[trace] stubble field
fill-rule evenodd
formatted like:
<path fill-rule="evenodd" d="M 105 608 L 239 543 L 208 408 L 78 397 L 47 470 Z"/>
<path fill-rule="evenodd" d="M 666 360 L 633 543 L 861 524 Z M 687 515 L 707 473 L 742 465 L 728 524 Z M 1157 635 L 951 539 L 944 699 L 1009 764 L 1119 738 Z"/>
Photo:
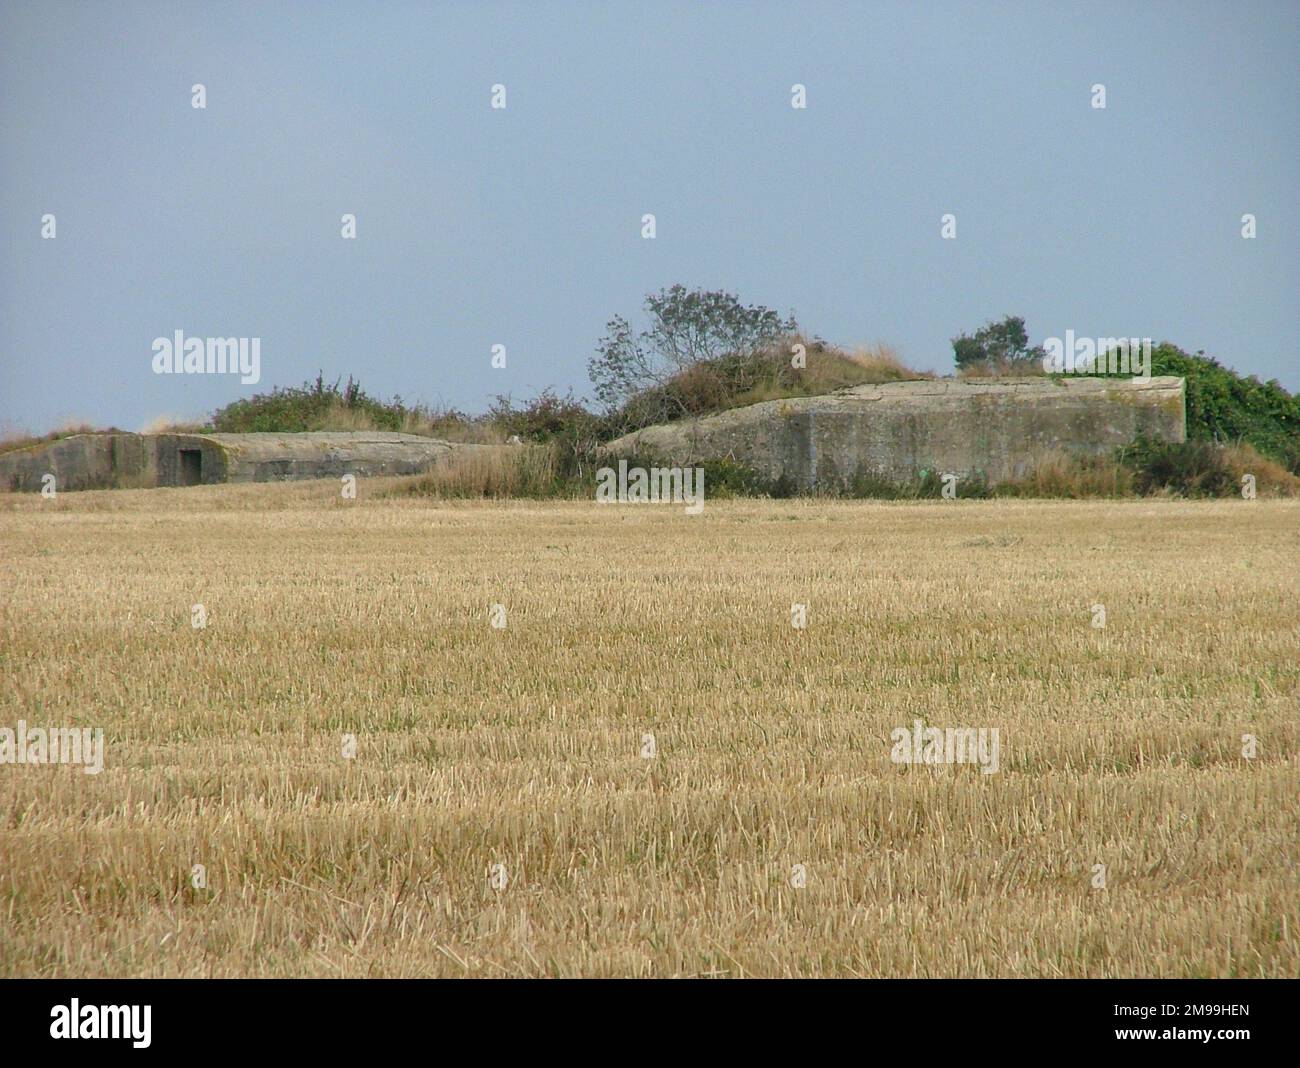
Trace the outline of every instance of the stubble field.
<path fill-rule="evenodd" d="M 106 746 L 102 774 L 67 765 L 0 764 L 0 975 L 19 976 L 1295 976 L 1300 969 L 1300 613 L 1297 609 L 1300 508 L 1292 502 L 712 502 L 696 517 L 679 507 L 383 500 L 364 482 L 357 501 L 340 500 L 337 482 L 0 497 L 0 726 L 102 727 Z M 916 722 L 999 729 L 1000 768 L 892 763 L 890 732 Z M 793 604 L 807 605 L 807 628 L 791 626 Z"/>

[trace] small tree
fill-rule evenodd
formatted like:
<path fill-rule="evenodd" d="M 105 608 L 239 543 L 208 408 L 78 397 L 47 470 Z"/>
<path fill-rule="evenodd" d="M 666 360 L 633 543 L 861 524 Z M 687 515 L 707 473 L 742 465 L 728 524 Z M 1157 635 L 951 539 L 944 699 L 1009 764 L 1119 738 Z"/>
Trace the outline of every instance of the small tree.
<path fill-rule="evenodd" d="M 1029 347 L 1024 318 L 1016 316 L 1007 316 L 1003 321 L 996 323 L 990 322 L 970 336 L 963 334 L 952 340 L 958 370 L 971 369 L 984 365 L 991 370 L 1027 370 L 1035 363 L 1040 365 L 1045 352 L 1041 346 Z"/>
<path fill-rule="evenodd" d="M 622 315 L 611 319 L 588 366 L 597 399 L 612 411 L 637 393 L 663 384 L 669 379 L 701 364 L 728 356 L 750 356 L 798 330 L 793 315 L 783 320 L 777 312 L 759 305 L 743 306 L 734 294 L 675 286 L 646 297 L 645 306 L 651 325 L 638 334 Z"/>

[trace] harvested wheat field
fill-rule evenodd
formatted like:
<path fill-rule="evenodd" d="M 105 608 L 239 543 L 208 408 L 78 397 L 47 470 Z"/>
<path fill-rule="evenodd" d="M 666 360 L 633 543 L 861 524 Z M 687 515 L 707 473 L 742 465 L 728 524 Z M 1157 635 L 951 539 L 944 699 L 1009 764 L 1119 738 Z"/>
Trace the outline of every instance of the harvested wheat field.
<path fill-rule="evenodd" d="M 350 502 L 334 483 L 0 497 L 2 726 L 103 728 L 104 769 L 11 763 L 0 766 L 0 973 L 9 976 L 1295 976 L 1300 969 L 1300 623 L 1297 611 L 1300 510 L 1294 502 L 710 502 L 699 517 L 672 506 L 382 500 L 371 482 Z M 895 763 L 890 732 L 916 723 L 999 731 L 999 766 Z"/>

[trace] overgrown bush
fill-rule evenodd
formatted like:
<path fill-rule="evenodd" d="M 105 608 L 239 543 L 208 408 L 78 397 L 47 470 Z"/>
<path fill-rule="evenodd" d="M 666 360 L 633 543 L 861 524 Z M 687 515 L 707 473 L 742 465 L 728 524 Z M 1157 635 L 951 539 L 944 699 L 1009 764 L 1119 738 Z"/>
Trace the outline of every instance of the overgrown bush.
<path fill-rule="evenodd" d="M 1256 376 L 1243 377 L 1202 353 L 1190 354 L 1165 341 L 1152 351 L 1152 374 L 1179 376 L 1186 380 L 1186 423 L 1188 440 L 1224 443 L 1247 442 L 1264 456 L 1276 460 L 1294 474 L 1300 474 L 1300 396 L 1291 395 L 1275 380 L 1260 382 Z"/>
<path fill-rule="evenodd" d="M 368 429 L 399 430 L 404 410 L 399 403 L 387 405 L 367 395 L 358 382 L 349 377 L 345 387 L 340 388 L 339 381 L 327 385 L 321 374 L 314 383 L 305 382 L 301 388 L 277 387 L 270 392 L 235 401 L 217 410 L 213 416 L 213 429 L 219 432 L 239 433 L 256 432 L 301 432 L 324 429 L 326 424 L 343 413 L 352 413 L 369 423 Z"/>
<path fill-rule="evenodd" d="M 1300 480 L 1276 462 L 1264 457 L 1249 443 L 1225 445 L 1213 441 L 1199 440 L 1175 443 L 1139 439 L 1132 445 L 1119 450 L 1119 461 L 1134 471 L 1134 489 L 1140 494 L 1173 493 L 1190 497 L 1235 497 L 1241 494 L 1243 476 L 1249 474 L 1254 478 L 1257 493 L 1267 496 L 1295 496 L 1300 489 Z"/>
<path fill-rule="evenodd" d="M 875 499 L 898 500 L 935 499 L 942 497 L 943 475 L 936 471 L 923 471 L 914 479 L 895 480 L 877 471 L 860 468 L 847 478 L 824 477 L 814 487 L 800 487 L 790 474 L 784 473 L 776 479 L 765 477 L 743 463 L 727 460 L 705 462 L 698 465 L 704 468 L 706 496 L 711 499 L 724 499 L 734 497 L 767 497 L 778 499 L 805 497 L 840 499 Z M 982 499 L 993 495 L 990 487 L 983 475 L 967 475 L 958 480 L 956 490 L 958 499 Z M 628 462 L 648 468 L 659 465 L 657 461 L 644 458 Z"/>
<path fill-rule="evenodd" d="M 705 461 L 697 465 L 703 469 L 706 499 L 712 500 L 768 496 L 772 495 L 772 485 L 750 467 L 732 460 L 723 459 Z M 650 467 L 651 463 L 641 462 L 641 466 Z"/>
<path fill-rule="evenodd" d="M 595 461 L 595 452 L 600 443 L 610 436 L 606 421 L 588 410 L 570 392 L 562 397 L 549 388 L 531 400 L 517 405 L 507 396 L 498 396 L 485 419 L 505 441 L 516 437 L 519 441 L 553 446 L 564 477 L 580 478 L 589 473 Z"/>

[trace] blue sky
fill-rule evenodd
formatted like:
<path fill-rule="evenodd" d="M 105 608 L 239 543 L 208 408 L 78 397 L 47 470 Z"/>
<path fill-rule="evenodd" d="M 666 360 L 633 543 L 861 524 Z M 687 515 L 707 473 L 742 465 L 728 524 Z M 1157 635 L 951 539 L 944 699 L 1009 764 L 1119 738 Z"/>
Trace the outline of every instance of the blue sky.
<path fill-rule="evenodd" d="M 479 411 L 499 392 L 522 397 L 548 386 L 587 392 L 586 362 L 612 314 L 638 315 L 645 293 L 676 283 L 719 288 L 796 315 L 808 330 L 845 345 L 887 341 L 917 368 L 951 370 L 951 336 L 1008 313 L 1025 316 L 1031 337 L 1147 335 L 1209 352 L 1236 369 L 1300 389 L 1300 243 L 1294 208 L 1300 183 L 1299 7 L 1292 3 L 761 4 L 41 3 L 0 2 L 0 429 L 45 430 L 71 417 L 135 430 L 156 416 L 192 417 L 271 386 L 357 374 L 368 392 Z M 180 328 L 188 335 L 261 337 L 261 383 L 250 387 L 229 376 L 153 374 L 151 342 Z M 340 238 L 340 216 L 357 215 L 357 240 Z M 957 216 L 957 240 L 940 239 L 942 214 Z M 790 107 L 792 84 L 807 86 L 807 109 Z M 507 86 L 507 108 L 489 107 L 493 84 Z M 1090 107 L 1092 84 L 1106 85 L 1106 110 Z M 1257 238 L 1241 238 L 1242 214 L 1257 216 Z M 657 238 L 640 237 L 645 212 L 657 215 Z M 507 368 L 490 367 L 492 345 L 507 346 Z M 192 84 L 206 86 L 207 109 L 191 108 Z M 57 216 L 57 238 L 41 239 L 44 214 Z"/>

